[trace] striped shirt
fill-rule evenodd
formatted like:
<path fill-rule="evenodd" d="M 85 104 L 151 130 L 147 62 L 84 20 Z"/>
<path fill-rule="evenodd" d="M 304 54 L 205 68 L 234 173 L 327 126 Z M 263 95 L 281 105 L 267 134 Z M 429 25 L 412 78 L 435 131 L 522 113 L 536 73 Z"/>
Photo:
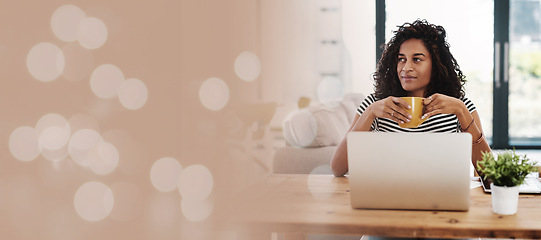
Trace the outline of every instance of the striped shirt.
<path fill-rule="evenodd" d="M 378 132 L 418 132 L 441 133 L 455 133 L 460 132 L 460 124 L 455 114 L 439 114 L 430 117 L 419 126 L 416 128 L 402 128 L 396 121 L 385 118 L 376 118 L 371 125 L 371 131 Z M 357 109 L 357 113 L 360 115 L 366 110 L 368 106 L 377 101 L 373 93 L 365 98 L 361 104 Z M 462 100 L 470 113 L 477 110 L 472 101 L 465 97 L 460 99 Z"/>

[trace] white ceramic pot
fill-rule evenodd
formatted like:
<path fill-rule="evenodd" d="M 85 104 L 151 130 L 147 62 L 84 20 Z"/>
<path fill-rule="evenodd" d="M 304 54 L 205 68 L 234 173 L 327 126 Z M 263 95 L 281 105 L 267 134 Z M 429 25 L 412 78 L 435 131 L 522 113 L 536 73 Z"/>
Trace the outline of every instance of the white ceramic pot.
<path fill-rule="evenodd" d="M 498 214 L 505 215 L 512 215 L 517 213 L 519 194 L 519 186 L 510 187 L 502 186 L 495 186 L 492 182 L 491 184 L 492 204 L 493 212 Z"/>

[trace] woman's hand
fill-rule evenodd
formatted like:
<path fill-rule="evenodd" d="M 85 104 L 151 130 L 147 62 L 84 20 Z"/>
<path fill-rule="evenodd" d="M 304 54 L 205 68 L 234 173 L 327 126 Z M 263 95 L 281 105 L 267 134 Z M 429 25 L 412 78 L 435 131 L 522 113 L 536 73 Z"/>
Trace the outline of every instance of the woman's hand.
<path fill-rule="evenodd" d="M 402 123 L 410 122 L 412 117 L 405 109 L 411 109 L 411 106 L 404 100 L 398 97 L 393 97 L 391 96 L 384 99 L 378 101 L 374 103 L 369 106 L 371 114 L 373 118 L 379 117 L 380 118 L 387 118 L 397 122 Z"/>
<path fill-rule="evenodd" d="M 452 114 L 456 115 L 460 114 L 462 110 L 466 108 L 464 103 L 459 99 L 441 94 L 434 94 L 429 97 L 424 99 L 423 100 L 423 105 L 425 105 L 425 113 L 422 117 L 422 120 L 438 114 Z"/>

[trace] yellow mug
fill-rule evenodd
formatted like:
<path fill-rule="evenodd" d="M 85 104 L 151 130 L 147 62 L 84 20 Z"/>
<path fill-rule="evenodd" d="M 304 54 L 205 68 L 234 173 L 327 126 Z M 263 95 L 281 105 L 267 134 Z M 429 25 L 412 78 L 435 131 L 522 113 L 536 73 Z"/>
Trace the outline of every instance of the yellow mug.
<path fill-rule="evenodd" d="M 400 97 L 403 99 L 411 106 L 411 109 L 405 109 L 410 115 L 411 113 L 412 118 L 410 122 L 400 123 L 399 124 L 400 127 L 405 128 L 415 128 L 422 124 L 426 119 L 421 119 L 424 113 L 424 111 L 423 98 L 419 97 Z"/>

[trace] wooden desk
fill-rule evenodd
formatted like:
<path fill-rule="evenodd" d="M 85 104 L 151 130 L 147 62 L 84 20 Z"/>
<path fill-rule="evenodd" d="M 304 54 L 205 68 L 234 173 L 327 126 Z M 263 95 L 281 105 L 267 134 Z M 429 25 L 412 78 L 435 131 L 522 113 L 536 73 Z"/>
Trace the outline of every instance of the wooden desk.
<path fill-rule="evenodd" d="M 470 210 L 466 212 L 438 211 L 376 210 L 366 210 L 352 209 L 350 205 L 349 182 L 348 177 L 335 177 L 328 175 L 271 175 L 263 181 L 257 183 L 237 197 L 225 210 L 227 218 L 227 229 L 238 231 L 278 232 L 291 233 L 295 235 L 306 234 L 352 235 L 360 236 L 365 235 L 397 237 L 444 238 L 468 238 L 472 237 L 493 238 L 541 238 L 541 195 L 520 195 L 518 214 L 510 216 L 503 216 L 492 213 L 491 196 L 484 193 L 480 187 L 471 190 L 471 199 Z"/>

